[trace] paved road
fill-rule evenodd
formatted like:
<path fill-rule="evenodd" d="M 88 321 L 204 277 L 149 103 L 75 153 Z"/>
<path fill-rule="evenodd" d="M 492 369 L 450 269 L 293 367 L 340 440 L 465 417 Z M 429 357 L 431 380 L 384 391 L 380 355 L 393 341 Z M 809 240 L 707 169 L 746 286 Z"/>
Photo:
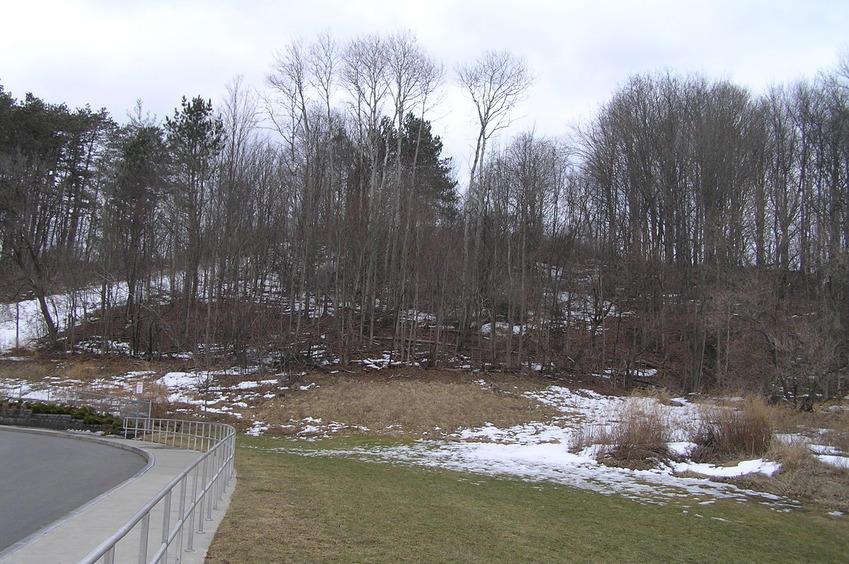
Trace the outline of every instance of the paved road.
<path fill-rule="evenodd" d="M 0 427 L 0 552 L 24 538 L 64 516 L 133 476 L 147 464 L 147 460 L 138 453 L 94 442 L 50 435 L 22 432 Z"/>

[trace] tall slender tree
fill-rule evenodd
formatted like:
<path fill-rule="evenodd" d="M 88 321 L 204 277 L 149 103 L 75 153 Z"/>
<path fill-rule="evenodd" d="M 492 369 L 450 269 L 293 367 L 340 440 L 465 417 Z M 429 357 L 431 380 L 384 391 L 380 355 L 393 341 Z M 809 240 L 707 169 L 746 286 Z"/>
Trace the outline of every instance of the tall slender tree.
<path fill-rule="evenodd" d="M 471 262 L 471 257 L 477 252 L 483 232 L 482 211 L 488 196 L 487 185 L 481 177 L 488 142 L 496 132 L 509 126 L 512 110 L 525 96 L 533 81 L 525 61 L 506 51 L 495 51 L 487 50 L 474 63 L 457 69 L 457 79 L 462 89 L 470 98 L 474 106 L 479 127 L 470 172 L 464 207 L 463 293 L 465 301 L 463 327 L 468 326 L 470 310 L 477 296 L 475 282 L 477 270 Z"/>
<path fill-rule="evenodd" d="M 165 127 L 168 146 L 172 156 L 172 179 L 171 192 L 172 214 L 170 226 L 173 248 L 174 267 L 182 271 L 182 298 L 184 302 L 182 336 L 188 331 L 190 310 L 195 306 L 199 293 L 199 270 L 207 251 L 205 225 L 212 188 L 217 176 L 217 158 L 223 146 L 224 135 L 222 119 L 214 113 L 211 101 L 196 97 L 190 101 L 183 97 L 180 110 L 175 110 L 174 116 L 166 119 Z"/>

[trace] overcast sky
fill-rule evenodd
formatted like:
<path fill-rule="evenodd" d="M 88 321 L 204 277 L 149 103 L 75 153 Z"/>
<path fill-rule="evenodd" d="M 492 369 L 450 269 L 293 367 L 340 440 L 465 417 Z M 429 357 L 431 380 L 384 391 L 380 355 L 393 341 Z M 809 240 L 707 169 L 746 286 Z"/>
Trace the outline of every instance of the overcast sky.
<path fill-rule="evenodd" d="M 412 31 L 424 48 L 452 74 L 457 64 L 470 62 L 484 49 L 508 50 L 525 59 L 537 79 L 527 100 L 518 109 L 511 133 L 532 129 L 542 135 L 563 135 L 581 120 L 587 121 L 631 74 L 669 70 L 681 74 L 700 73 L 710 78 L 729 79 L 758 95 L 771 84 L 788 84 L 834 68 L 841 53 L 849 51 L 849 0 L 620 0 L 419 0 L 411 3 L 401 0 L 276 0 L 23 0 L 4 3 L 0 28 L 0 84 L 19 100 L 29 91 L 48 102 L 107 109 L 114 118 L 122 122 L 137 100 L 160 119 L 173 114 L 183 95 L 221 100 L 227 83 L 240 74 L 246 84 L 262 90 L 276 51 L 298 37 L 309 40 L 325 30 L 340 42 L 375 32 Z M 449 86 L 446 105 L 431 117 L 462 178 L 474 141 L 471 106 Z"/>

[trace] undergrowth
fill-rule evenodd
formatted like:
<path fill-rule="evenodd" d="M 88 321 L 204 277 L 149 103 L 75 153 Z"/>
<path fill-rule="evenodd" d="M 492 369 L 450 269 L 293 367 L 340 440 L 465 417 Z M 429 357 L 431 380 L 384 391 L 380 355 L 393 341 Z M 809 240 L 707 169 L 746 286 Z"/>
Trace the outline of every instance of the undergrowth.
<path fill-rule="evenodd" d="M 669 458 L 670 452 L 667 445 L 671 438 L 671 430 L 659 404 L 652 399 L 634 399 L 618 409 L 614 420 L 610 425 L 589 430 L 577 438 L 575 446 L 579 449 L 597 444 L 600 448 L 597 454 L 598 460 L 606 464 L 640 469 L 649 468 L 656 465 L 658 461 Z"/>
<path fill-rule="evenodd" d="M 28 412 L 34 415 L 68 415 L 73 419 L 78 420 L 87 425 L 101 426 L 112 433 L 121 429 L 122 421 L 109 413 L 99 413 L 88 406 L 72 406 L 43 402 L 4 401 L 0 406 L 0 412 L 11 416 L 20 415 Z"/>
<path fill-rule="evenodd" d="M 772 442 L 774 425 L 773 409 L 760 397 L 749 397 L 738 407 L 728 407 L 706 404 L 702 406 L 698 425 L 692 441 L 697 445 L 691 456 L 695 462 L 718 462 L 735 459 L 759 457 L 767 453 Z"/>

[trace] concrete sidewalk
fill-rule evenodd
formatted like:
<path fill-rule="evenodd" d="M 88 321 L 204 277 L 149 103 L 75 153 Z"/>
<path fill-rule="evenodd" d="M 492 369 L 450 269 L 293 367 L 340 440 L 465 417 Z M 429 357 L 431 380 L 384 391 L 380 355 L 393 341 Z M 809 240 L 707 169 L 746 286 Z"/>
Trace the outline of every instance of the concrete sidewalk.
<path fill-rule="evenodd" d="M 60 520 L 9 548 L 0 560 L 4 564 L 76 564 L 116 531 L 200 456 L 199 452 L 171 447 L 160 444 L 116 438 L 97 437 L 97 441 L 104 441 L 118 448 L 140 449 L 148 457 L 149 463 L 138 475 L 88 503 Z M 202 564 L 213 536 L 226 510 L 235 484 L 234 479 L 226 489 L 223 501 L 219 501 L 217 510 L 212 511 L 212 520 L 203 522 L 204 534 L 194 533 L 193 552 L 182 551 L 181 564 Z M 138 542 L 119 543 L 115 563 L 136 563 L 138 559 Z M 66 433 L 72 438 L 86 438 L 74 433 Z M 152 528 L 151 537 L 157 537 Z"/>

